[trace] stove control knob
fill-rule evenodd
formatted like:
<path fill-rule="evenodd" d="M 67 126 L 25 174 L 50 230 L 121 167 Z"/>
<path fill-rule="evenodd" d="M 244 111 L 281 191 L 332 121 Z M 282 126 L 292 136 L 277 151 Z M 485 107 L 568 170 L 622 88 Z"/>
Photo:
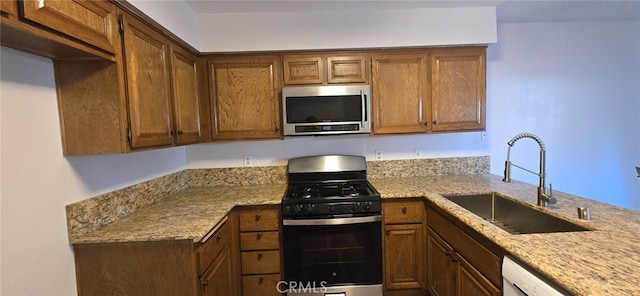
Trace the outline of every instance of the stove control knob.
<path fill-rule="evenodd" d="M 292 208 L 294 214 L 297 214 L 301 212 L 302 210 L 302 205 L 294 205 Z"/>
<path fill-rule="evenodd" d="M 327 206 L 329 212 L 334 212 L 335 208 L 335 207 L 336 206 L 331 204 Z"/>
<path fill-rule="evenodd" d="M 361 203 L 359 202 L 355 202 L 351 204 L 351 211 L 354 212 L 358 212 L 361 208 Z"/>
<path fill-rule="evenodd" d="M 372 203 L 373 202 L 365 202 L 364 205 L 363 210 L 366 211 L 371 209 Z"/>
<path fill-rule="evenodd" d="M 292 213 L 292 209 L 291 206 L 285 206 L 284 209 L 285 212 L 289 214 Z"/>
<path fill-rule="evenodd" d="M 301 210 L 303 213 L 307 213 L 307 214 L 312 212 L 314 208 L 314 205 L 312 204 L 307 204 L 302 206 Z"/>

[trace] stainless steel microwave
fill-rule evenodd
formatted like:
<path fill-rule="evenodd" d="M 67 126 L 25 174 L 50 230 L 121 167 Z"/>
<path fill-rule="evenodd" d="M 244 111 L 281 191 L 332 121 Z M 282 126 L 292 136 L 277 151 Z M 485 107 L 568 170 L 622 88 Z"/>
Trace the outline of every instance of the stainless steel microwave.
<path fill-rule="evenodd" d="M 321 86 L 288 86 L 283 88 L 282 93 L 283 123 L 283 132 L 285 136 L 304 135 L 327 135 L 361 133 L 371 133 L 371 89 L 369 85 L 323 85 Z"/>

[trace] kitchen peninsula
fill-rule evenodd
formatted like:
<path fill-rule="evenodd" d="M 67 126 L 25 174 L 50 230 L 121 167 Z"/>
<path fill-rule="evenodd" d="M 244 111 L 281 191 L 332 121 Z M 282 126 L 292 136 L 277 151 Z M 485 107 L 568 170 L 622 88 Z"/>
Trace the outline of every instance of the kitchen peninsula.
<path fill-rule="evenodd" d="M 502 183 L 501 177 L 488 174 L 488 156 L 462 158 L 407 160 L 368 162 L 368 178 L 386 201 L 407 198 L 423 198 L 431 206 L 445 212 L 534 269 L 570 293 L 578 295 L 628 295 L 638 292 L 640 276 L 640 240 L 636 235 L 640 229 L 640 215 L 635 212 L 562 192 L 556 192 L 557 204 L 544 211 L 594 230 L 589 231 L 539 234 L 510 234 L 442 197 L 441 195 L 498 192 L 533 205 L 536 200 L 536 187 L 522 182 Z M 86 207 L 92 199 L 67 206 L 70 242 L 75 245 L 143 241 L 182 240 L 199 241 L 235 207 L 246 205 L 278 205 L 282 197 L 285 180 L 274 176 L 273 172 L 285 172 L 283 167 L 257 167 L 244 169 L 204 170 L 187 170 L 168 177 L 182 179 L 184 187 L 151 204 L 135 210 L 132 214 L 105 225 L 93 225 L 94 230 L 87 229 L 78 221 L 88 221 L 92 207 Z M 584 222 L 578 219 L 575 212 L 576 207 L 591 207 L 592 221 Z M 244 176 L 230 186 L 233 175 Z M 92 202 L 100 203 L 101 196 L 94 198 Z M 94 203 L 94 210 L 102 208 Z M 268 180 L 258 176 L 271 176 Z"/>

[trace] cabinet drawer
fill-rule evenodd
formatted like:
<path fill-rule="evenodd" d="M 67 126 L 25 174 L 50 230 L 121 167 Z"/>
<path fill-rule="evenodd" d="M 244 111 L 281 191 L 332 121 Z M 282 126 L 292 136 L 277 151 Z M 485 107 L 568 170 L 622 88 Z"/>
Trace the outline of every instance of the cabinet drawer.
<path fill-rule="evenodd" d="M 229 224 L 225 222 L 222 226 L 204 241 L 201 246 L 197 250 L 198 268 L 198 272 L 201 276 L 209 266 L 225 245 L 230 241 L 231 235 L 231 230 Z"/>
<path fill-rule="evenodd" d="M 274 250 L 279 249 L 279 232 L 275 231 L 269 231 L 265 232 L 246 232 L 240 234 L 240 245 L 242 251 L 263 250 Z"/>
<path fill-rule="evenodd" d="M 425 213 L 424 207 L 424 202 L 420 201 L 404 201 L 400 202 L 387 202 L 383 203 L 383 209 L 384 223 L 387 224 L 416 223 L 422 223 Z"/>
<path fill-rule="evenodd" d="M 266 209 L 249 210 L 241 211 L 239 214 L 239 225 L 240 231 L 259 231 L 278 230 L 279 228 L 280 221 L 277 208 L 264 208 Z"/>
<path fill-rule="evenodd" d="M 242 277 L 243 287 L 243 296 L 261 296 L 282 295 L 277 289 L 283 290 L 287 287 L 284 285 L 278 286 L 281 279 L 281 274 L 269 274 L 267 275 L 251 275 Z"/>
<path fill-rule="evenodd" d="M 242 274 L 252 274 L 275 273 L 280 273 L 280 253 L 277 249 L 273 251 L 260 251 L 242 252 L 241 256 L 242 264 Z"/>

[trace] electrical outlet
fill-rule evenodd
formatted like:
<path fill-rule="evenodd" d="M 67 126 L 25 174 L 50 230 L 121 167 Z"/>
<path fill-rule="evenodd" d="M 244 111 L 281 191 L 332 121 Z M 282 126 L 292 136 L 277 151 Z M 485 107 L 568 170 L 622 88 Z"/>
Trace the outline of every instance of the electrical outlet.
<path fill-rule="evenodd" d="M 415 148 L 414 151 L 414 158 L 417 159 L 421 158 L 422 154 L 422 148 Z"/>
<path fill-rule="evenodd" d="M 376 150 L 375 153 L 375 159 L 378 160 L 382 160 L 383 158 L 383 152 L 380 150 Z"/>
<path fill-rule="evenodd" d="M 243 162 L 244 166 L 252 166 L 252 156 L 250 155 L 244 155 L 243 158 Z"/>

